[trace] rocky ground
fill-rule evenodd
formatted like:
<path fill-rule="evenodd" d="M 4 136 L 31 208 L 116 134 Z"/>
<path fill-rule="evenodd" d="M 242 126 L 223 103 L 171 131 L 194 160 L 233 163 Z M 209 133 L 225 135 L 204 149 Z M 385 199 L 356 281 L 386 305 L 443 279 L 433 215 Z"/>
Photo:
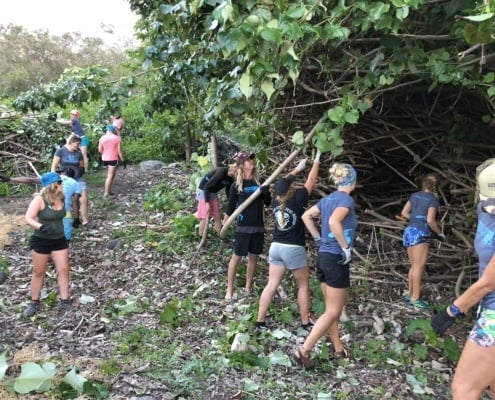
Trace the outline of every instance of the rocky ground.
<path fill-rule="evenodd" d="M 352 266 L 352 282 L 347 309 L 348 321 L 342 323 L 342 336 L 355 355 L 350 360 L 338 360 L 333 357 L 330 345 L 320 344 L 316 352 L 317 368 L 307 372 L 292 363 L 287 355 L 304 339 L 294 307 L 294 285 L 288 276 L 283 283 L 283 291 L 276 299 L 268 323 L 272 330 L 259 334 L 253 331 L 257 297 L 266 282 L 266 257 L 261 259 L 255 282 L 255 296 L 241 298 L 232 305 L 223 303 L 230 244 L 210 235 L 202 252 L 190 263 L 199 239 L 168 245 L 168 252 L 157 251 L 156 234 L 166 237 L 172 228 L 169 220 L 159 213 L 142 210 L 146 193 L 161 182 L 188 191 L 189 174 L 175 164 L 152 172 L 133 165 L 119 172 L 111 201 L 102 199 L 102 185 L 90 186 L 92 228 L 77 231 L 70 250 L 72 294 L 82 302 L 77 312 L 63 314 L 50 305 L 50 295 L 44 302 L 44 309 L 33 319 L 22 319 L 22 312 L 28 301 L 31 260 L 27 247 L 27 234 L 22 218 L 30 197 L 3 198 L 0 204 L 8 240 L 0 251 L 2 266 L 8 267 L 9 277 L 0 288 L 0 354 L 6 350 L 8 364 L 7 377 L 17 376 L 23 363 L 52 360 L 64 371 L 75 365 L 83 376 L 109 386 L 112 399 L 449 399 L 449 384 L 454 364 L 445 357 L 441 341 L 425 338 L 425 329 L 408 329 L 414 321 L 429 320 L 431 312 L 415 313 L 400 301 L 406 282 L 405 254 L 398 240 L 380 234 L 379 228 L 364 225 L 356 249 L 359 255 Z M 455 283 L 426 279 L 424 293 L 433 306 L 442 304 L 452 297 Z M 468 315 L 450 334 L 454 342 L 462 346 L 472 320 Z M 45 284 L 45 294 L 55 293 L 57 288 L 54 270 L 50 268 Z M 247 344 L 247 352 L 240 356 L 231 351 L 230 346 L 236 336 Z M 23 395 L 22 399 L 42 399 L 61 398 L 56 390 L 44 393 Z M 189 201 L 183 201 L 186 212 L 193 213 L 194 194 Z M 102 368 L 110 359 L 117 363 L 117 371 Z M 14 398 L 5 389 L 0 383 L 0 399 Z M 317 284 L 314 288 L 314 305 L 318 306 Z M 431 252 L 439 253 L 443 250 L 437 246 Z"/>

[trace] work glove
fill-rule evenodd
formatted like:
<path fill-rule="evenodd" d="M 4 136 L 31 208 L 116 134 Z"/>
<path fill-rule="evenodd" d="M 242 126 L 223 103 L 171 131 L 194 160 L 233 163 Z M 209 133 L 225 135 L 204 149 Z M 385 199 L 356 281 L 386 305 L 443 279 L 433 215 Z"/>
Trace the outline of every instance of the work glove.
<path fill-rule="evenodd" d="M 347 248 L 342 248 L 342 258 L 339 262 L 340 265 L 346 265 L 350 263 L 352 259 L 352 248 L 349 244 Z"/>
<path fill-rule="evenodd" d="M 447 312 L 447 307 L 436 314 L 432 317 L 431 324 L 433 329 L 437 335 L 443 335 L 447 329 L 453 325 L 457 317 L 451 317 Z"/>
<path fill-rule="evenodd" d="M 121 161 L 120 163 L 119 161 L 119 165 L 120 165 L 124 168 L 122 169 L 126 169 L 127 166 L 125 161 Z"/>
<path fill-rule="evenodd" d="M 54 228 L 50 226 L 41 225 L 41 228 L 40 226 L 39 231 L 50 235 L 55 233 L 56 232 Z"/>
<path fill-rule="evenodd" d="M 307 160 L 307 158 L 300 160 L 298 164 L 295 169 L 297 172 L 301 172 L 305 169 Z"/>
<path fill-rule="evenodd" d="M 5 175 L 0 175 L 0 182 L 8 182 L 10 181 L 10 177 L 9 177 Z"/>
<path fill-rule="evenodd" d="M 436 235 L 438 241 L 439 240 L 441 242 L 442 242 L 446 241 L 446 237 L 444 233 L 441 233 Z"/>
<path fill-rule="evenodd" d="M 316 154 L 313 161 L 315 163 L 320 163 L 321 151 L 319 150 L 317 150 Z"/>
<path fill-rule="evenodd" d="M 73 228 L 77 229 L 80 228 L 81 224 L 80 218 L 74 218 L 73 222 L 72 224 Z"/>

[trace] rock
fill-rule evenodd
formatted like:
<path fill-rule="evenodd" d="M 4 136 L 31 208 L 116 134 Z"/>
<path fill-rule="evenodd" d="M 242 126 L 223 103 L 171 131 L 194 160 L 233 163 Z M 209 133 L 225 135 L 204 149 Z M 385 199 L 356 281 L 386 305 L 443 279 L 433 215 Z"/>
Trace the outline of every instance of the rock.
<path fill-rule="evenodd" d="M 152 172 L 166 167 L 166 164 L 160 161 L 156 160 L 146 160 L 148 161 L 144 161 L 139 164 L 140 169 L 144 172 Z"/>
<path fill-rule="evenodd" d="M 107 242 L 106 248 L 110 250 L 116 249 L 120 248 L 123 242 L 122 239 L 112 239 Z"/>
<path fill-rule="evenodd" d="M 3 284 L 6 280 L 8 276 L 4 271 L 0 271 L 0 284 Z"/>

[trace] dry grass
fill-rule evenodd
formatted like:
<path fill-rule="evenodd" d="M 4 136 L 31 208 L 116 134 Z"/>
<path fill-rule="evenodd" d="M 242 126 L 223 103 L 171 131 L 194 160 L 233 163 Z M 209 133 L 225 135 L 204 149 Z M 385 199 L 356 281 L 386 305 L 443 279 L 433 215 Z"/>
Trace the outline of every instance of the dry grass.
<path fill-rule="evenodd" d="M 24 229 L 26 225 L 25 221 L 24 216 L 14 216 L 6 214 L 0 213 L 0 248 L 11 243 L 9 233 L 13 230 L 20 229 Z"/>

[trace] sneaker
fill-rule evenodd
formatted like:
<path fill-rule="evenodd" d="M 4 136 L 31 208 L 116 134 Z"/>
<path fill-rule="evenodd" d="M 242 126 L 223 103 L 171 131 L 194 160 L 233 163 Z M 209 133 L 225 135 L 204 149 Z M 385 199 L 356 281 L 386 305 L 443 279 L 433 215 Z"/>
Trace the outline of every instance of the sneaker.
<path fill-rule="evenodd" d="M 310 319 L 308 323 L 304 324 L 300 324 L 302 325 L 300 327 L 305 330 L 309 332 L 311 331 L 314 326 L 314 322 Z"/>
<path fill-rule="evenodd" d="M 409 305 L 417 310 L 425 310 L 429 309 L 429 305 L 427 303 L 420 299 L 415 301 L 415 300 L 410 299 Z"/>
<path fill-rule="evenodd" d="M 34 315 L 38 312 L 40 308 L 40 304 L 39 300 L 37 301 L 33 301 L 33 300 L 29 303 L 28 307 L 24 310 L 23 315 L 26 317 L 30 317 Z"/>
<path fill-rule="evenodd" d="M 405 305 L 410 305 L 411 303 L 411 299 L 409 295 L 405 295 L 403 298 L 403 301 L 407 304 Z"/>
<path fill-rule="evenodd" d="M 71 298 L 69 298 L 64 300 L 62 299 L 60 300 L 57 307 L 58 307 L 59 310 L 64 311 L 70 311 L 74 310 L 73 301 Z"/>
<path fill-rule="evenodd" d="M 263 330 L 267 330 L 269 329 L 266 324 L 266 322 L 256 322 L 255 324 L 255 328 L 258 330 L 263 331 Z"/>

